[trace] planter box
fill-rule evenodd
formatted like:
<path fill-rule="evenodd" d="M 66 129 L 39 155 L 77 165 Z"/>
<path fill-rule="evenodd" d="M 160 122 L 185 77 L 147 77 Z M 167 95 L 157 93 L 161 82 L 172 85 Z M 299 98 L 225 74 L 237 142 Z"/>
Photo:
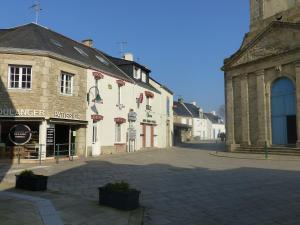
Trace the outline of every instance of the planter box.
<path fill-rule="evenodd" d="M 140 191 L 138 191 L 134 190 L 129 192 L 125 192 L 107 191 L 105 188 L 101 187 L 99 189 L 99 204 L 102 205 L 108 206 L 114 208 L 124 210 L 133 210 L 139 207 L 139 199 Z"/>
<path fill-rule="evenodd" d="M 47 190 L 47 183 L 48 177 L 46 176 L 40 175 L 28 176 L 24 176 L 16 175 L 16 188 L 28 190 L 35 191 L 43 191 Z"/>

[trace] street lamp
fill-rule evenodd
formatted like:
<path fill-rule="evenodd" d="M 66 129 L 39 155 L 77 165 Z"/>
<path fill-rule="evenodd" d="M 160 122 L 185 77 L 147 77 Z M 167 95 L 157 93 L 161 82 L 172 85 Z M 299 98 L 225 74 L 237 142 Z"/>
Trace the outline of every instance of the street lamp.
<path fill-rule="evenodd" d="M 95 99 L 91 100 L 94 101 L 96 103 L 102 103 L 103 101 L 99 93 L 99 90 L 97 86 L 92 86 L 89 90 L 87 94 L 87 101 L 89 105 L 90 99 L 90 93 L 93 88 L 95 89 Z"/>

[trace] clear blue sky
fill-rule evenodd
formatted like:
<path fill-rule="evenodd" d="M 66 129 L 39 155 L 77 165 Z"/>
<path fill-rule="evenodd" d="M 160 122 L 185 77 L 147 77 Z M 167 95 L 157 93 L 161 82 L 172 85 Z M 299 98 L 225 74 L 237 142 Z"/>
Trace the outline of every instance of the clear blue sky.
<path fill-rule="evenodd" d="M 173 90 L 175 99 L 181 94 L 186 101 L 195 101 L 206 111 L 217 109 L 224 101 L 224 87 L 223 74 L 220 70 L 224 58 L 229 56 L 240 47 L 244 33 L 248 32 L 249 22 L 249 0 L 220 0 L 216 1 L 208 0 L 110 0 L 41 0 L 42 11 L 41 11 L 39 23 L 67 36 L 79 41 L 86 38 L 93 38 L 95 47 L 114 56 L 120 56 L 118 41 L 128 41 L 126 51 L 133 53 L 140 63 L 148 66 L 152 71 L 152 76 Z M 6 28 L 28 23 L 34 21 L 34 13 L 29 8 L 35 0 L 3 0 L 1 3 L 0 28 Z"/>

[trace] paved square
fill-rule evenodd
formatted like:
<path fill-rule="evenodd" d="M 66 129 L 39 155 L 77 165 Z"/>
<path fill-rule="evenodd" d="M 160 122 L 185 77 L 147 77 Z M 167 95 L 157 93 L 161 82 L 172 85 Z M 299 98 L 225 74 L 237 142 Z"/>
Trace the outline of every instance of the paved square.
<path fill-rule="evenodd" d="M 214 156 L 210 154 L 221 147 L 217 144 L 190 144 L 180 148 L 174 148 L 170 150 L 154 150 L 121 155 L 113 155 L 103 156 L 97 159 L 85 161 L 63 162 L 58 165 L 49 165 L 49 167 L 38 168 L 34 169 L 44 174 L 52 175 L 49 180 L 49 189 L 63 193 L 75 195 L 85 198 L 94 200 L 98 198 L 97 187 L 110 182 L 124 180 L 142 191 L 141 202 L 146 208 L 145 225 L 287 225 L 300 225 L 300 157 L 273 157 L 273 160 L 242 159 Z M 13 178 L 7 177 L 7 181 Z"/>

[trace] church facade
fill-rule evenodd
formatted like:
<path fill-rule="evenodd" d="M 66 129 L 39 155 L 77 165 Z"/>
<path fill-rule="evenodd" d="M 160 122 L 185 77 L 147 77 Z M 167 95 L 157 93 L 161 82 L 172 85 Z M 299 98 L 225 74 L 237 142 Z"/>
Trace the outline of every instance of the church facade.
<path fill-rule="evenodd" d="M 226 128 L 227 136 L 226 145 L 228 151 L 237 151 L 241 150 L 254 151 L 262 151 L 265 146 L 282 151 L 291 150 L 300 150 L 300 0 L 286 1 L 288 0 L 250 0 L 251 19 L 250 24 L 250 31 L 245 36 L 242 44 L 239 50 L 224 61 L 223 67 L 225 82 L 226 114 Z"/>

